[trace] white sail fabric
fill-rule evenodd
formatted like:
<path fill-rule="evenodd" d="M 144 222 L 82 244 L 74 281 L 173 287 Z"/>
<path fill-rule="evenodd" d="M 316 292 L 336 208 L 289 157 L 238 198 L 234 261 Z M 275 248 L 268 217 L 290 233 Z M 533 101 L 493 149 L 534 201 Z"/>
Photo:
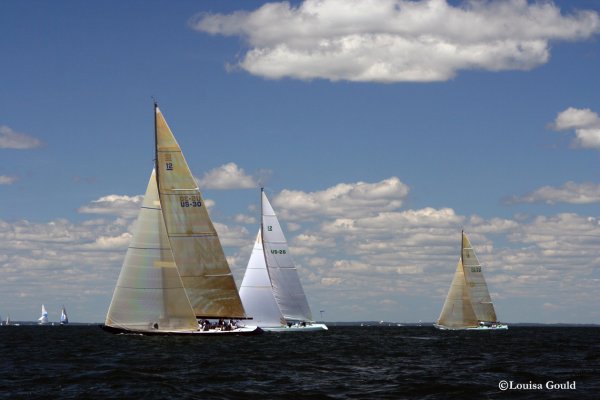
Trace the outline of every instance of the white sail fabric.
<path fill-rule="evenodd" d="M 105 322 L 106 326 L 137 331 L 166 330 L 172 331 L 197 329 L 198 325 L 174 261 L 165 226 L 158 194 L 155 174 L 153 170 L 134 230 L 131 242 L 126 254 Z"/>
<path fill-rule="evenodd" d="M 444 326 L 454 328 L 472 326 L 478 326 L 478 321 L 473 309 L 469 296 L 464 275 L 462 259 L 459 259 L 455 274 L 441 313 L 437 323 Z"/>
<path fill-rule="evenodd" d="M 486 282 L 483 275 L 481 266 L 468 238 L 463 231 L 462 238 L 462 256 L 465 279 L 473 309 L 478 320 L 488 322 L 497 322 L 496 314 L 493 306 Z"/>
<path fill-rule="evenodd" d="M 60 323 L 63 324 L 68 324 L 68 318 L 66 310 L 64 306 L 62 306 L 61 311 Z"/>
<path fill-rule="evenodd" d="M 246 270 L 240 289 L 240 296 L 245 310 L 248 316 L 252 318 L 252 323 L 261 327 L 277 327 L 287 324 L 278 306 L 273 294 L 271 283 L 264 256 L 261 230 L 259 229 L 257 236 Z"/>
<path fill-rule="evenodd" d="M 48 323 L 48 313 L 46 310 L 44 305 L 42 304 L 41 314 L 40 318 L 38 318 L 39 323 L 42 324 Z"/>
<path fill-rule="evenodd" d="M 156 107 L 155 117 L 156 131 L 157 171 L 159 194 L 167 231 L 175 262 L 188 297 L 196 316 L 207 318 L 245 318 L 245 314 L 233 276 L 227 262 L 215 229 L 208 215 L 205 204 L 198 187 L 178 144 L 158 107 Z"/>
<path fill-rule="evenodd" d="M 288 245 L 276 215 L 268 199 L 262 190 L 262 231 L 264 252 L 267 266 L 272 285 L 274 296 L 281 312 L 286 320 L 303 321 L 312 321 L 312 315 L 294 263 L 289 253 Z"/>

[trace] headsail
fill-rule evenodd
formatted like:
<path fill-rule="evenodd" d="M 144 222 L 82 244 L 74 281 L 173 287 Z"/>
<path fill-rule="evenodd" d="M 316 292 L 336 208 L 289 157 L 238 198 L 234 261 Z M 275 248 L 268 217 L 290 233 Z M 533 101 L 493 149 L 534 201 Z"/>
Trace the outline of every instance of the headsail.
<path fill-rule="evenodd" d="M 263 250 L 263 246 L 261 230 L 259 229 L 256 239 L 247 267 L 240 289 L 240 296 L 247 314 L 253 318 L 253 323 L 262 327 L 267 326 L 278 326 L 285 325 L 286 323 L 274 297 Z"/>
<path fill-rule="evenodd" d="M 448 293 L 441 313 L 437 323 L 444 326 L 450 327 L 478 326 L 478 321 L 473 309 L 466 284 L 463 268 L 462 259 L 459 258 L 458 263 L 450 289 Z"/>
<path fill-rule="evenodd" d="M 151 175 L 129 247 L 127 251 L 109 309 L 105 324 L 110 327 L 140 331 L 147 331 L 159 329 L 172 330 L 186 330 L 197 329 L 197 322 L 190 304 L 174 261 L 165 226 L 157 189 L 155 171 Z"/>
<path fill-rule="evenodd" d="M 486 282 L 483 275 L 481 266 L 477 257 L 464 231 L 462 234 L 462 257 L 466 284 L 473 309 L 476 316 L 479 321 L 493 322 L 497 322 L 496 314 L 493 306 Z"/>
<path fill-rule="evenodd" d="M 156 161 L 158 188 L 166 230 L 175 263 L 191 305 L 197 317 L 214 318 L 242 318 L 246 317 L 233 276 L 227 262 L 215 229 L 209 217 L 205 204 L 198 187 L 179 146 L 158 107 L 155 104 Z"/>
<path fill-rule="evenodd" d="M 303 289 L 295 266 L 288 250 L 288 245 L 276 215 L 264 191 L 261 192 L 262 200 L 262 235 L 265 258 L 273 289 L 274 295 L 280 310 L 286 320 L 307 321 L 312 321 L 312 315 Z"/>

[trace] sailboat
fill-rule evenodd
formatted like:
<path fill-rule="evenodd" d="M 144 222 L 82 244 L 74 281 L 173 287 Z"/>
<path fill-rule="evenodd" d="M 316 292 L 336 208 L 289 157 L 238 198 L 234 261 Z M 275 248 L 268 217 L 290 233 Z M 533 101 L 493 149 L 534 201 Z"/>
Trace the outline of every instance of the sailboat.
<path fill-rule="evenodd" d="M 42 304 L 41 316 L 38 318 L 39 324 L 44 324 L 48 323 L 48 313 L 46 310 L 44 305 Z"/>
<path fill-rule="evenodd" d="M 255 326 L 245 326 L 239 320 L 248 319 L 239 296 L 238 291 L 215 229 L 209 217 L 205 203 L 180 148 L 156 103 L 154 103 L 155 119 L 155 163 L 127 252 L 121 270 L 103 328 L 111 333 L 125 333 L 169 335 L 210 335 L 255 334 L 263 332 Z"/>
<path fill-rule="evenodd" d="M 469 240 L 463 230 L 461 242 L 461 254 L 454 277 L 438 321 L 434 326 L 439 329 L 446 330 L 506 330 L 509 326 L 498 322 L 481 266 Z"/>
<path fill-rule="evenodd" d="M 64 306 L 64 304 L 61 308 L 60 324 L 63 325 L 68 324 L 69 322 L 66 310 Z"/>
<path fill-rule="evenodd" d="M 240 289 L 240 296 L 245 308 L 254 318 L 253 322 L 265 331 L 278 332 L 307 331 L 322 331 L 328 329 L 326 325 L 321 323 L 315 323 L 312 319 L 312 315 L 295 266 L 289 252 L 287 242 L 275 213 L 263 189 L 261 189 L 261 224 Z"/>
<path fill-rule="evenodd" d="M 5 323 L 6 326 L 12 325 L 11 319 L 9 314 L 8 316 L 7 314 L 7 317 Z"/>

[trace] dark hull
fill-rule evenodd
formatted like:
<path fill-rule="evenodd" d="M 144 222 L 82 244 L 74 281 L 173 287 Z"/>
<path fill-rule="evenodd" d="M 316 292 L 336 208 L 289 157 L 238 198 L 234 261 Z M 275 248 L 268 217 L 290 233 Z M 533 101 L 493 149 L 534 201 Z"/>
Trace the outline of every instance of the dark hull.
<path fill-rule="evenodd" d="M 243 330 L 221 331 L 212 330 L 204 331 L 196 330 L 198 331 L 136 331 L 113 327 L 105 325 L 101 325 L 101 328 L 105 331 L 114 334 L 127 334 L 132 335 L 155 336 L 252 336 L 262 334 L 263 330 L 257 327 L 253 330 Z"/>

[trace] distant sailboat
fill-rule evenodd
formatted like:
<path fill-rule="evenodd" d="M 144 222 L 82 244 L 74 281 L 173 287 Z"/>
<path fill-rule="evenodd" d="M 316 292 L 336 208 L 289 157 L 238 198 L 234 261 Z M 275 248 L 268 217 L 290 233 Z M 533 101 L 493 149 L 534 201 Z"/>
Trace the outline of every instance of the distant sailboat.
<path fill-rule="evenodd" d="M 60 323 L 62 325 L 68 324 L 69 322 L 66 310 L 64 306 L 64 304 L 61 308 L 61 312 Z"/>
<path fill-rule="evenodd" d="M 11 319 L 9 314 L 6 319 L 5 324 L 7 326 L 12 325 Z"/>
<path fill-rule="evenodd" d="M 320 331 L 329 329 L 325 324 L 315 323 L 296 269 L 288 250 L 288 245 L 276 215 L 265 193 L 261 189 L 261 223 L 252 253 L 250 257 L 240 290 L 240 296 L 247 312 L 252 315 L 256 324 L 265 331 L 287 332 L 294 331 Z"/>
<path fill-rule="evenodd" d="M 46 310 L 44 305 L 42 304 L 41 316 L 38 318 L 39 324 L 44 324 L 48 323 L 48 313 Z"/>
<path fill-rule="evenodd" d="M 262 331 L 253 325 L 245 327 L 233 321 L 247 318 L 232 275 L 219 240 L 196 182 L 190 171 L 179 146 L 155 102 L 155 168 L 152 172 L 129 247 L 127 251 L 103 328 L 114 333 L 227 335 L 232 334 L 256 334 Z M 211 323 L 211 318 L 219 323 Z"/>
<path fill-rule="evenodd" d="M 446 330 L 507 330 L 508 326 L 498 322 L 485 279 L 484 279 L 481 266 L 469 240 L 464 232 L 462 232 L 461 253 L 453 280 L 438 321 L 434 326 L 439 329 Z"/>

